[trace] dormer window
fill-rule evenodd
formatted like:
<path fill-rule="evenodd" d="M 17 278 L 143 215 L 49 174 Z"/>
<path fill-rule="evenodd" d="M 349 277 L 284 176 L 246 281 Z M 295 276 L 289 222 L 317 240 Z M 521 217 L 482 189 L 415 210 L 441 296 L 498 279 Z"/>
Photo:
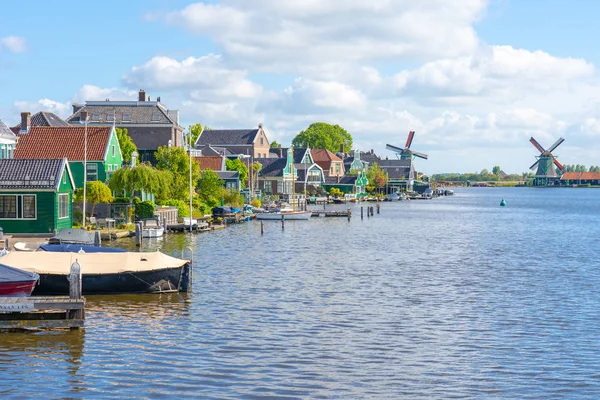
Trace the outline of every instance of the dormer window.
<path fill-rule="evenodd" d="M 110 113 L 106 115 L 106 120 L 109 121 L 113 121 L 115 120 L 114 115 L 115 114 Z"/>
<path fill-rule="evenodd" d="M 122 121 L 131 121 L 131 113 L 123 113 L 122 116 Z"/>
<path fill-rule="evenodd" d="M 96 113 L 93 113 L 91 117 L 91 120 L 94 121 L 99 121 L 100 119 L 100 114 Z"/>
<path fill-rule="evenodd" d="M 153 113 L 152 116 L 152 121 L 160 121 L 160 114 L 156 113 Z"/>

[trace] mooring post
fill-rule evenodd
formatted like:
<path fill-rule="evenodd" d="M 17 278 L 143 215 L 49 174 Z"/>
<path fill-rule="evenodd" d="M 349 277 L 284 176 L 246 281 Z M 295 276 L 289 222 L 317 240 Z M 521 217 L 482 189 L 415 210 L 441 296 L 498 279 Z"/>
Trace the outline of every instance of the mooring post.
<path fill-rule="evenodd" d="M 263 222 L 265 222 L 261 220 L 261 236 L 264 235 L 264 226 Z"/>
<path fill-rule="evenodd" d="M 167 218 L 165 215 L 163 218 L 163 228 L 166 234 L 167 230 Z"/>
<path fill-rule="evenodd" d="M 361 220 L 363 220 L 364 219 L 363 214 L 363 206 L 361 206 L 360 210 L 361 208 Z"/>
<path fill-rule="evenodd" d="M 377 208 L 377 214 L 380 214 L 380 205 L 378 201 L 376 208 Z"/>
<path fill-rule="evenodd" d="M 142 240 L 142 230 L 141 225 L 140 223 L 136 223 L 135 228 L 135 243 L 137 247 L 141 246 Z"/>
<path fill-rule="evenodd" d="M 282 230 L 284 230 L 284 216 L 282 213 L 281 218 L 281 222 Z"/>
<path fill-rule="evenodd" d="M 77 260 L 71 265 L 70 271 L 69 278 L 68 276 L 69 282 L 69 297 L 72 299 L 80 299 L 81 297 L 82 286 L 81 275 L 81 267 Z"/>
<path fill-rule="evenodd" d="M 347 215 L 348 222 L 350 222 L 351 216 L 351 210 L 349 207 L 347 210 L 348 214 Z"/>
<path fill-rule="evenodd" d="M 101 246 L 101 235 L 100 230 L 96 229 L 94 233 L 94 245 L 98 247 Z"/>

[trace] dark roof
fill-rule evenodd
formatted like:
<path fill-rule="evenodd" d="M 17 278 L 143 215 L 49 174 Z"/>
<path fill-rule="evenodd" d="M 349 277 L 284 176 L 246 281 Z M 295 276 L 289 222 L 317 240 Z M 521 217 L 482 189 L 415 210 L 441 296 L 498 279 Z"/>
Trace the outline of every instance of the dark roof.
<path fill-rule="evenodd" d="M 128 134 L 136 146 L 140 150 L 156 150 L 161 146 L 167 146 L 169 141 L 172 140 L 172 127 L 127 127 Z"/>
<path fill-rule="evenodd" d="M 220 179 L 226 180 L 230 180 L 239 179 L 239 171 L 216 171 L 216 172 Z"/>
<path fill-rule="evenodd" d="M 81 126 L 68 126 L 66 127 L 32 127 L 28 133 L 19 135 L 19 140 L 15 149 L 14 157 L 22 159 L 66 158 L 70 161 L 84 161 L 84 145 L 85 127 Z M 87 126 L 87 161 L 100 161 L 104 160 L 105 153 L 111 136 L 112 127 Z"/>
<path fill-rule="evenodd" d="M 219 147 L 207 145 L 203 146 L 196 149 L 200 151 L 203 157 L 204 156 L 219 156 L 223 155 L 228 156 L 233 155 L 229 149 L 224 147 Z"/>
<path fill-rule="evenodd" d="M 160 102 L 152 102 L 146 101 L 142 102 L 130 101 L 88 101 L 85 105 L 78 109 L 74 114 L 67 118 L 67 123 L 81 123 L 80 115 L 82 111 L 87 111 L 89 124 L 109 124 L 113 123 L 112 116 L 116 117 L 116 124 L 163 124 L 178 125 L 174 116 L 169 115 L 169 111 Z M 125 113 L 130 119 L 123 118 Z M 172 109 L 173 113 L 179 112 Z M 96 114 L 98 118 L 93 118 Z"/>
<path fill-rule="evenodd" d="M 259 171 L 260 176 L 267 177 L 275 177 L 282 176 L 283 170 L 285 168 L 287 161 L 285 157 L 281 158 L 262 158 L 256 159 L 253 161 L 259 162 L 263 166 L 260 172 Z"/>
<path fill-rule="evenodd" d="M 64 120 L 55 114 L 51 112 L 41 111 L 36 113 L 31 116 L 30 126 L 46 126 L 53 127 L 68 126 L 69 124 Z M 10 129 L 15 133 L 18 133 L 22 125 L 18 124 Z"/>
<path fill-rule="evenodd" d="M 375 162 L 388 174 L 389 179 L 406 179 L 410 175 L 412 160 L 393 159 L 391 160 L 380 160 Z"/>
<path fill-rule="evenodd" d="M 62 174 L 64 168 L 69 168 L 66 164 L 66 159 L 0 159 L 0 190 L 32 189 L 57 189 L 59 185 Z"/>
<path fill-rule="evenodd" d="M 10 129 L 8 127 L 1 119 L 0 122 L 0 136 L 3 137 L 10 138 L 14 138 L 16 141 L 16 136 L 14 132 Z"/>
<path fill-rule="evenodd" d="M 355 184 L 357 177 L 358 176 L 352 175 L 346 175 L 339 178 L 339 183 L 337 177 L 326 177 L 325 180 L 325 184 L 336 184 L 353 185 Z"/>
<path fill-rule="evenodd" d="M 195 145 L 198 146 L 208 145 L 219 146 L 251 145 L 254 141 L 258 133 L 259 129 L 249 129 L 227 130 L 214 130 L 205 130 L 202 132 Z"/>

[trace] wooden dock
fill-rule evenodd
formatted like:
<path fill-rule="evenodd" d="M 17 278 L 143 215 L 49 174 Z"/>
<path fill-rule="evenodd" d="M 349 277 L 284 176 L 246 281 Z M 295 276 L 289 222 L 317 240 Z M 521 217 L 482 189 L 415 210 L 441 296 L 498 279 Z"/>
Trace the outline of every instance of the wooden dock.
<path fill-rule="evenodd" d="M 312 212 L 312 217 L 322 217 L 320 216 L 329 217 L 341 217 L 350 218 L 352 214 L 351 210 L 349 209 L 347 210 L 337 210 L 333 211 L 321 210 L 311 210 Z"/>
<path fill-rule="evenodd" d="M 66 328 L 70 329 L 81 328 L 84 326 L 85 313 L 85 298 L 73 299 L 67 296 L 54 296 L 52 297 L 0 297 L 0 330 L 33 330 L 59 328 Z"/>

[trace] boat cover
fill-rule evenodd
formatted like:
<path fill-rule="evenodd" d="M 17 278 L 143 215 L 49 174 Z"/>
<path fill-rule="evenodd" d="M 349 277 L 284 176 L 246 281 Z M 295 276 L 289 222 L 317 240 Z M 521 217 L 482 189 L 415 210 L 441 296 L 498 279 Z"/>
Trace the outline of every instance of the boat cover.
<path fill-rule="evenodd" d="M 77 253 L 82 250 L 86 253 L 105 253 L 122 252 L 126 252 L 126 250 L 119 248 L 112 248 L 93 246 L 84 245 L 76 244 L 46 244 L 40 246 L 39 249 L 44 251 L 51 252 L 70 252 Z"/>
<path fill-rule="evenodd" d="M 90 245 L 94 245 L 94 238 L 93 234 L 83 229 L 68 228 L 62 230 L 55 236 L 48 240 L 50 244 L 71 243 L 85 244 Z"/>
<path fill-rule="evenodd" d="M 72 264 L 77 261 L 81 267 L 82 274 L 111 274 L 127 272 L 146 271 L 181 267 L 190 261 L 173 257 L 160 252 L 131 252 L 109 253 L 85 253 L 49 252 L 39 251 L 37 252 L 12 252 L 0 258 L 3 264 L 16 268 L 40 274 L 49 274 L 68 275 Z"/>
<path fill-rule="evenodd" d="M 4 264 L 0 264 L 0 283 L 13 282 L 35 281 L 40 278 L 36 273 L 30 272 L 12 267 Z"/>

